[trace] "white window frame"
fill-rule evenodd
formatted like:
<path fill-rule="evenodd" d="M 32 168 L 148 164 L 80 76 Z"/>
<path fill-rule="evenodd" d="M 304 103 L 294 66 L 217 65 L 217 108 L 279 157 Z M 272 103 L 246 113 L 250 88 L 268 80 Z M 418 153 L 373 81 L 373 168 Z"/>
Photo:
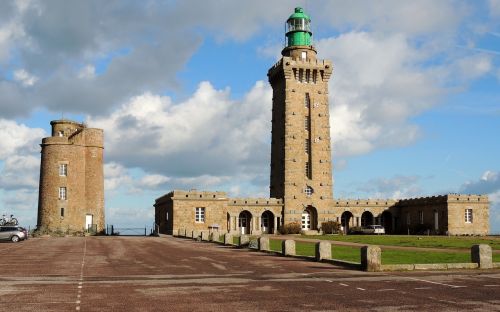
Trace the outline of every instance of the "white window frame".
<path fill-rule="evenodd" d="M 59 176 L 67 176 L 67 172 L 68 166 L 67 164 L 59 164 Z"/>
<path fill-rule="evenodd" d="M 309 186 L 306 186 L 304 189 L 304 193 L 305 193 L 307 197 L 311 197 L 314 192 L 313 188 Z"/>
<path fill-rule="evenodd" d="M 465 223 L 473 223 L 473 212 L 472 208 L 466 208 L 465 211 Z"/>
<path fill-rule="evenodd" d="M 205 221 L 205 207 L 196 207 L 195 210 L 195 223 L 204 223 Z"/>
<path fill-rule="evenodd" d="M 65 187 L 59 187 L 59 199 L 62 200 L 67 200 L 67 188 Z"/>

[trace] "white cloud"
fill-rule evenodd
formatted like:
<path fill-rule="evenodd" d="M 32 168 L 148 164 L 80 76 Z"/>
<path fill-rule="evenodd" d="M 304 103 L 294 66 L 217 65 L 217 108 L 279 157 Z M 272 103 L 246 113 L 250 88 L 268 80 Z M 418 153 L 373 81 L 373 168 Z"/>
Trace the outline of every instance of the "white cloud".
<path fill-rule="evenodd" d="M 358 188 L 358 192 L 361 192 L 365 197 L 374 198 L 386 198 L 397 199 L 414 197 L 420 195 L 421 197 L 422 190 L 419 185 L 420 177 L 416 176 L 405 176 L 400 175 L 390 178 L 385 178 L 371 179 Z"/>
<path fill-rule="evenodd" d="M 156 188 L 161 185 L 171 180 L 170 178 L 162 175 L 156 174 L 152 174 L 150 175 L 146 175 L 140 179 L 138 185 L 142 187 L 150 188 Z"/>
<path fill-rule="evenodd" d="M 90 79 L 95 77 L 95 66 L 91 65 L 87 65 L 83 67 L 78 74 L 78 78 L 83 79 Z"/>
<path fill-rule="evenodd" d="M 19 82 L 24 86 L 32 86 L 38 81 L 38 77 L 35 76 L 29 73 L 25 70 L 23 69 L 18 70 L 14 71 L 14 79 Z"/>
<path fill-rule="evenodd" d="M 333 38 L 321 40 L 317 43 L 318 51 L 322 51 L 321 57 L 332 59 L 334 63 L 334 73 L 330 82 L 331 128 L 335 155 L 341 157 L 366 153 L 378 148 L 392 146 L 400 146 L 413 143 L 420 135 L 418 127 L 410 122 L 410 118 L 435 105 L 439 96 L 443 91 L 436 80 L 434 72 L 419 66 L 427 54 L 412 46 L 404 36 L 398 35 L 381 37 L 375 34 L 363 32 L 352 32 Z"/>
<path fill-rule="evenodd" d="M 461 59 L 457 62 L 457 68 L 459 76 L 465 79 L 470 80 L 479 78 L 484 75 L 492 71 L 494 67 L 493 66 L 491 56 L 483 54 L 477 54 L 475 55 L 468 56 Z"/>
<path fill-rule="evenodd" d="M 47 136 L 45 130 L 38 128 L 30 128 L 23 124 L 19 124 L 14 121 L 2 119 L 0 119 L 0 160 L 4 160 L 8 157 L 22 153 L 30 153 L 39 152 L 39 145 L 43 137 Z"/>
<path fill-rule="evenodd" d="M 113 162 L 109 163 L 104 163 L 104 186 L 106 191 L 112 191 L 117 189 L 123 186 L 127 187 L 132 184 L 132 179 L 129 174 L 127 169 L 123 166 L 116 163 Z"/>
<path fill-rule="evenodd" d="M 10 190 L 24 188 L 32 189 L 34 190 L 38 188 L 39 178 L 40 159 L 37 157 L 29 155 L 14 155 L 6 158 L 0 177 L 0 188 Z"/>
<path fill-rule="evenodd" d="M 269 154 L 271 89 L 265 82 L 257 82 L 241 101 L 231 101 L 229 89 L 217 90 L 208 82 L 203 82 L 191 97 L 179 103 L 173 103 L 169 97 L 155 95 L 148 93 L 133 98 L 109 116 L 88 118 L 88 125 L 105 129 L 107 158 L 128 167 L 141 167 L 144 171 L 172 178 L 207 176 L 232 175 L 241 172 L 262 173 L 267 167 Z"/>
<path fill-rule="evenodd" d="M 500 16 L 500 0 L 490 0 L 488 1 L 489 5 L 489 12 L 491 16 L 496 17 Z"/>

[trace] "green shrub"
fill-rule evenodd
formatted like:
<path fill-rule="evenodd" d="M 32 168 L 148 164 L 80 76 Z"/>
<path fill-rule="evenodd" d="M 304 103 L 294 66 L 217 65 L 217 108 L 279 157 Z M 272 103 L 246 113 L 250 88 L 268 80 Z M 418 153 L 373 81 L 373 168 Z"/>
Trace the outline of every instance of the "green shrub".
<path fill-rule="evenodd" d="M 341 224 L 335 221 L 326 221 L 328 222 L 324 222 L 321 224 L 321 228 L 324 234 L 337 234 L 339 233 L 341 228 Z"/>
<path fill-rule="evenodd" d="M 286 224 L 280 228 L 279 232 L 282 234 L 300 234 L 300 233 L 302 229 L 301 224 L 298 222 L 293 222 Z"/>

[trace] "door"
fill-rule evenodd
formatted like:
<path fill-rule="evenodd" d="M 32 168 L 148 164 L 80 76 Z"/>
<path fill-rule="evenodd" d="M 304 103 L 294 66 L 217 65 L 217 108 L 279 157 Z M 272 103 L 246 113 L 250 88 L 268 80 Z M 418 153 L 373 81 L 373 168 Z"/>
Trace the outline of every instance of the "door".
<path fill-rule="evenodd" d="M 87 214 L 86 217 L 85 225 L 85 229 L 88 230 L 92 227 L 93 221 L 93 215 L 89 214 Z"/>
<path fill-rule="evenodd" d="M 302 214 L 302 229 L 307 230 L 309 230 L 311 225 L 310 219 L 310 213 L 308 211 L 304 211 Z"/>

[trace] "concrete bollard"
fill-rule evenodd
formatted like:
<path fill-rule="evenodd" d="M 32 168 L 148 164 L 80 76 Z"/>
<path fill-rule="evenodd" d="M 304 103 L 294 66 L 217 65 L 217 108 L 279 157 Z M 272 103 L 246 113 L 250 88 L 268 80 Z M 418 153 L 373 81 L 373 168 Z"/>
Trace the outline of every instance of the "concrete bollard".
<path fill-rule="evenodd" d="M 286 256 L 295 256 L 296 254 L 296 245 L 294 240 L 286 240 L 282 241 L 282 254 Z"/>
<path fill-rule="evenodd" d="M 213 242 L 219 242 L 219 238 L 220 238 L 219 232 L 212 232 L 211 234 L 210 241 Z"/>
<path fill-rule="evenodd" d="M 202 231 L 201 234 L 201 240 L 204 241 L 208 241 L 209 239 L 209 232 L 207 231 Z"/>
<path fill-rule="evenodd" d="M 240 238 L 240 246 L 248 245 L 250 240 L 250 239 L 249 235 L 241 235 Z"/>
<path fill-rule="evenodd" d="M 473 263 L 477 263 L 480 269 L 489 269 L 493 268 L 492 255 L 492 247 L 486 244 L 480 244 L 478 245 L 473 245 L 471 249 L 471 259 Z"/>
<path fill-rule="evenodd" d="M 269 251 L 270 249 L 269 238 L 267 237 L 260 237 L 258 241 L 259 243 L 259 248 L 257 249 L 264 251 Z"/>
<path fill-rule="evenodd" d="M 193 239 L 197 239 L 199 235 L 199 232 L 197 230 L 193 230 L 191 233 L 191 238 Z"/>
<path fill-rule="evenodd" d="M 224 244 L 227 245 L 233 245 L 233 236 L 231 234 L 227 233 L 226 232 L 224 239 Z"/>
<path fill-rule="evenodd" d="M 331 244 L 331 243 L 326 241 L 322 241 L 315 244 L 315 255 L 316 261 L 320 261 L 324 259 L 332 259 Z"/>
<path fill-rule="evenodd" d="M 361 264 L 362 268 L 364 271 L 373 272 L 380 271 L 381 269 L 381 251 L 380 247 L 376 246 L 365 246 L 361 248 Z"/>

